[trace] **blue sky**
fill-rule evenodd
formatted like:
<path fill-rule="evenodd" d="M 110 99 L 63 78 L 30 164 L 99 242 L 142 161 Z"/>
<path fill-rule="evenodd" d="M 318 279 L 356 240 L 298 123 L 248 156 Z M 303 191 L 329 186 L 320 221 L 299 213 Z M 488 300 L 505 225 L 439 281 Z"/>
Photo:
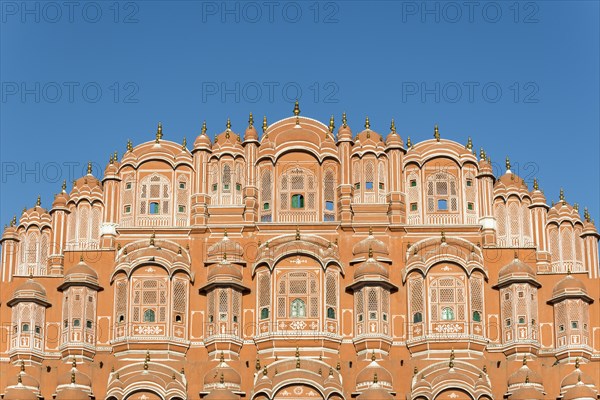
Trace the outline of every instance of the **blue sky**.
<path fill-rule="evenodd" d="M 234 130 L 242 134 L 250 111 L 259 120 L 266 114 L 270 122 L 291 115 L 294 99 L 299 96 L 302 114 L 327 122 L 333 113 L 339 126 L 341 112 L 346 111 L 353 132 L 361 131 L 367 114 L 373 129 L 387 136 L 392 117 L 403 140 L 409 135 L 413 142 L 431 138 L 435 122 L 443 137 L 465 143 L 471 135 L 476 149 L 484 147 L 501 173 L 504 169 L 504 156 L 509 155 L 515 170 L 530 183 L 537 176 L 550 204 L 564 186 L 567 201 L 589 207 L 593 218 L 600 220 L 599 109 L 599 3 L 594 1 L 478 2 L 379 2 L 349 1 L 255 2 L 187 1 L 77 2 L 71 8 L 63 2 L 1 1 L 0 70 L 1 80 L 0 151 L 1 164 L 0 223 L 5 224 L 25 206 L 31 207 L 40 193 L 43 206 L 49 207 L 64 178 L 69 182 L 83 174 L 88 160 L 95 162 L 95 175 L 100 177 L 111 152 L 123 153 L 128 138 L 136 144 L 153 139 L 158 121 L 163 123 L 165 139 L 192 143 L 205 119 L 211 135 L 222 131 L 229 116 Z"/>

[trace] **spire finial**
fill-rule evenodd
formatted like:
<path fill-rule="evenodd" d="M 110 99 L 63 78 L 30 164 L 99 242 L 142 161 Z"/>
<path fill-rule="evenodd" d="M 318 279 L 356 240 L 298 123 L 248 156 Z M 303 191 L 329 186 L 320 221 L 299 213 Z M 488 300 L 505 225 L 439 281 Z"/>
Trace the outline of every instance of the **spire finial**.
<path fill-rule="evenodd" d="M 129 139 L 128 138 L 126 147 L 127 151 L 131 152 L 133 148 L 132 141 Z"/>
<path fill-rule="evenodd" d="M 332 135 L 333 134 L 335 126 L 334 121 L 334 117 L 335 116 L 331 115 L 329 123 L 329 131 Z"/>
<path fill-rule="evenodd" d="M 433 135 L 436 140 L 437 141 L 439 142 L 440 141 L 440 137 L 438 125 L 436 123 L 434 126 L 434 135 Z"/>
<path fill-rule="evenodd" d="M 227 228 L 226 229 L 225 227 L 223 236 L 226 238 L 228 237 Z"/>
<path fill-rule="evenodd" d="M 63 184 L 62 182 L 61 188 L 62 192 L 66 192 L 66 186 L 67 188 L 66 180 L 63 180 Z"/>
<path fill-rule="evenodd" d="M 22 383 L 22 379 L 21 374 L 18 374 L 17 379 L 18 383 L 20 384 Z"/>
<path fill-rule="evenodd" d="M 84 257 L 82 252 L 80 255 L 80 262 L 83 262 L 84 261 Z"/>
<path fill-rule="evenodd" d="M 155 232 L 153 231 L 150 238 L 150 246 L 154 246 L 155 244 Z"/>
<path fill-rule="evenodd" d="M 225 251 L 223 254 L 223 261 L 226 261 L 227 259 L 227 254 Z"/>
<path fill-rule="evenodd" d="M 72 371 L 71 374 L 71 384 L 75 384 L 76 380 L 75 373 L 75 371 Z"/>
<path fill-rule="evenodd" d="M 373 258 L 373 252 L 371 244 L 369 247 L 368 256 L 369 259 Z"/>
<path fill-rule="evenodd" d="M 182 150 L 185 150 L 187 146 L 187 140 L 185 136 L 183 137 L 182 146 Z"/>
<path fill-rule="evenodd" d="M 587 207 L 584 207 L 584 219 L 586 222 L 590 222 L 590 215 Z M 15 219 L 16 221 L 16 216 Z"/>
<path fill-rule="evenodd" d="M 539 186 L 537 178 L 534 178 L 533 183 L 533 189 L 535 190 L 539 190 Z"/>
<path fill-rule="evenodd" d="M 77 365 L 75 357 L 73 357 L 72 364 L 72 368 L 76 368 Z"/>
<path fill-rule="evenodd" d="M 573 209 L 578 212 L 579 212 L 579 203 L 574 203 L 573 205 Z"/>
<path fill-rule="evenodd" d="M 225 360 L 224 357 L 224 353 L 225 352 L 221 351 L 220 357 L 220 361 L 222 364 Z"/>
<path fill-rule="evenodd" d="M 473 146 L 472 141 L 472 139 L 469 135 L 465 148 L 469 150 L 472 150 Z"/>
<path fill-rule="evenodd" d="M 267 376 L 268 374 L 267 366 L 265 365 L 263 369 L 263 376 Z"/>
<path fill-rule="evenodd" d="M 117 162 L 118 160 L 118 153 L 116 150 L 113 154 L 113 158 L 114 162 Z"/>
<path fill-rule="evenodd" d="M 87 168 L 87 175 L 92 175 L 92 162 L 90 161 L 88 161 Z"/>
<path fill-rule="evenodd" d="M 365 122 L 364 126 L 366 130 L 369 130 L 370 128 L 370 123 L 368 115 L 367 117 L 366 115 Z"/>
<path fill-rule="evenodd" d="M 347 119 L 346 112 L 343 112 L 342 115 L 342 125 L 344 128 L 347 127 Z"/>
<path fill-rule="evenodd" d="M 410 136 L 408 136 L 407 139 L 407 146 L 409 149 L 412 148 L 412 144 Z"/>
<path fill-rule="evenodd" d="M 562 202 L 565 202 L 564 189 L 562 188 L 560 188 L 559 196 L 559 200 Z"/>
<path fill-rule="evenodd" d="M 527 359 L 526 354 L 523 358 L 522 363 L 523 366 L 526 366 L 527 364 Z"/>
<path fill-rule="evenodd" d="M 578 369 L 580 368 L 580 361 L 578 356 L 575 361 L 575 368 Z"/>
<path fill-rule="evenodd" d="M 254 121 L 253 114 L 251 111 L 249 114 L 249 117 L 248 121 L 249 127 L 253 127 Z"/>
<path fill-rule="evenodd" d="M 293 113 L 297 118 L 300 114 L 300 111 L 299 102 L 300 101 L 296 100 L 294 106 Z"/>
<path fill-rule="evenodd" d="M 10 226 L 12 227 L 16 226 L 17 218 L 16 220 L 16 215 L 14 215 L 11 221 Z M 589 218 L 589 215 L 588 216 Z"/>
<path fill-rule="evenodd" d="M 509 156 L 506 156 L 505 163 L 507 173 L 508 172 L 509 172 L 511 168 L 511 164 L 510 161 Z"/>
<path fill-rule="evenodd" d="M 301 240 L 301 237 L 300 232 L 298 224 L 296 227 L 295 240 Z"/>
<path fill-rule="evenodd" d="M 267 132 L 268 126 L 267 119 L 266 114 L 263 118 L 262 128 L 263 134 Z"/>
<path fill-rule="evenodd" d="M 369 227 L 369 236 L 373 236 L 373 230 L 371 224 Z"/>
<path fill-rule="evenodd" d="M 41 197 L 39 194 L 36 201 L 36 206 L 39 207 L 41 206 Z"/>
<path fill-rule="evenodd" d="M 480 148 L 480 160 L 485 161 L 486 157 L 486 156 L 485 152 L 483 148 Z"/>
<path fill-rule="evenodd" d="M 454 366 L 454 361 L 455 357 L 454 353 L 454 349 L 452 349 L 451 352 L 450 357 L 449 368 L 453 368 Z"/>
<path fill-rule="evenodd" d="M 158 122 L 157 130 L 156 135 L 156 143 L 159 143 L 163 136 L 162 131 L 162 123 L 160 122 Z"/>
<path fill-rule="evenodd" d="M 201 131 L 201 135 L 206 135 L 207 129 L 206 121 L 204 120 L 202 124 Z"/>
<path fill-rule="evenodd" d="M 261 366 L 260 361 L 257 357 L 255 364 L 255 368 L 257 371 L 261 369 Z"/>
<path fill-rule="evenodd" d="M 446 241 L 445 231 L 443 229 L 441 232 L 441 242 L 443 243 L 447 242 Z"/>
<path fill-rule="evenodd" d="M 515 260 L 518 259 L 518 254 L 516 250 L 514 252 L 514 258 Z"/>
<path fill-rule="evenodd" d="M 525 379 L 525 383 L 528 384 L 529 384 L 530 380 L 529 378 L 529 374 L 527 374 Z"/>
<path fill-rule="evenodd" d="M 392 117 L 391 122 L 390 128 L 391 132 L 395 134 L 396 132 L 396 128 L 394 119 Z"/>
<path fill-rule="evenodd" d="M 227 119 L 226 126 L 226 130 L 229 131 L 231 130 L 231 122 L 229 116 Z"/>
<path fill-rule="evenodd" d="M 20 371 L 23 372 L 25 371 L 25 364 L 23 360 L 21 360 L 20 367 Z"/>
<path fill-rule="evenodd" d="M 378 376 L 376 372 L 375 371 L 373 379 L 373 383 L 376 384 L 378 383 Z"/>
<path fill-rule="evenodd" d="M 371 357 L 371 361 L 375 361 L 376 359 L 375 351 L 373 349 Z"/>

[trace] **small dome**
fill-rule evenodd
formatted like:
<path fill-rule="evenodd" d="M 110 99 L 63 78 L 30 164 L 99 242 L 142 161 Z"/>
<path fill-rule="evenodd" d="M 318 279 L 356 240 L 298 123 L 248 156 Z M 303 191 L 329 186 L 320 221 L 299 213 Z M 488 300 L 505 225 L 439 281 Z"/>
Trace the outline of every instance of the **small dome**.
<path fill-rule="evenodd" d="M 508 379 L 508 385 L 509 387 L 522 384 L 525 382 L 532 384 L 542 385 L 543 381 L 541 375 L 534 371 L 529 368 L 524 360 L 524 365 L 512 374 Z"/>
<path fill-rule="evenodd" d="M 364 238 L 353 246 L 353 255 L 368 254 L 370 250 L 375 254 L 388 255 L 389 253 L 387 246 L 384 242 L 376 238 L 370 229 L 368 237 Z"/>
<path fill-rule="evenodd" d="M 254 126 L 254 121 L 252 113 L 250 113 L 249 120 L 249 124 L 247 128 L 246 129 L 244 136 L 244 141 L 257 141 L 259 140 L 259 136 Z"/>
<path fill-rule="evenodd" d="M 4 400 L 39 400 L 38 396 L 31 390 L 23 386 L 19 386 L 13 387 L 7 389 L 4 394 L 2 398 Z"/>
<path fill-rule="evenodd" d="M 30 296 L 33 295 L 37 295 L 45 297 L 46 295 L 46 291 L 44 287 L 40 283 L 36 282 L 31 278 L 30 278 L 19 286 L 15 290 L 13 297 L 17 297 L 17 295 L 22 295 L 18 297 L 22 297 L 24 295 Z"/>
<path fill-rule="evenodd" d="M 225 388 L 217 388 L 219 389 L 212 390 L 207 396 L 203 397 L 203 400 L 239 400 L 240 397 L 229 390 Z"/>
<path fill-rule="evenodd" d="M 578 294 L 587 294 L 586 288 L 584 284 L 580 279 L 574 278 L 572 274 L 568 274 L 567 276 L 562 279 L 554 286 L 553 291 L 553 298 L 565 293 Z"/>
<path fill-rule="evenodd" d="M 23 371 L 21 371 L 18 375 L 12 376 L 7 379 L 7 387 L 19 386 L 19 384 L 31 388 L 39 388 L 40 386 L 39 382 L 37 379 Z"/>
<path fill-rule="evenodd" d="M 561 388 L 568 388 L 576 385 L 580 382 L 586 385 L 594 386 L 595 384 L 594 380 L 588 375 L 584 373 L 579 369 L 578 360 L 576 363 L 576 368 L 563 379 L 561 383 Z"/>
<path fill-rule="evenodd" d="M 98 280 L 98 276 L 95 270 L 86 264 L 82 260 L 77 264 L 69 269 L 65 274 L 65 280 L 69 279 L 72 280 L 77 280 L 81 279 L 85 280 L 85 278 L 90 278 L 94 280 Z"/>
<path fill-rule="evenodd" d="M 370 385 L 372 384 L 375 376 L 377 376 L 377 380 L 380 385 L 390 386 L 391 388 L 393 378 L 390 372 L 375 361 L 373 356 L 372 362 L 367 366 L 361 370 L 357 376 L 356 381 L 357 389 L 358 387 L 359 391 L 361 386 Z"/>
<path fill-rule="evenodd" d="M 535 278 L 535 273 L 533 269 L 529 266 L 517 258 L 514 258 L 513 261 L 503 267 L 499 271 L 499 279 L 506 278 L 513 276 L 518 277 L 526 276 Z"/>
<path fill-rule="evenodd" d="M 51 217 L 47 210 L 41 207 L 41 201 L 39 197 L 37 201 L 36 206 L 24 211 L 19 221 L 19 225 L 23 225 L 27 226 L 31 224 L 36 224 L 41 227 L 45 225 L 46 226 L 51 227 Z"/>
<path fill-rule="evenodd" d="M 389 273 L 386 267 L 375 259 L 371 257 L 359 266 L 355 271 L 354 275 L 354 279 L 359 279 L 360 277 L 372 275 L 378 275 L 384 278 L 389 278 Z"/>
<path fill-rule="evenodd" d="M 373 384 L 372 386 L 357 397 L 357 400 L 393 400 L 394 398 L 390 393 L 378 384 Z"/>
<path fill-rule="evenodd" d="M 529 194 L 528 188 L 524 180 L 517 175 L 509 171 L 508 171 L 503 175 L 495 182 L 494 186 L 494 190 L 500 189 L 509 190 L 513 190 L 519 192 L 523 192 Z"/>
<path fill-rule="evenodd" d="M 207 255 L 209 257 L 221 257 L 226 254 L 229 258 L 233 257 L 234 260 L 241 259 L 243 255 L 244 251 L 241 245 L 235 241 L 228 238 L 227 232 L 225 232 L 223 238 L 208 248 Z"/>
<path fill-rule="evenodd" d="M 224 361 L 224 357 L 221 353 L 221 358 L 217 366 L 216 366 L 207 372 L 204 378 L 204 388 L 207 390 L 222 388 L 224 389 L 228 387 L 239 388 L 241 384 L 241 378 L 238 372 Z"/>
<path fill-rule="evenodd" d="M 62 208 L 66 208 L 66 206 L 70 198 L 70 197 L 64 190 L 55 196 L 52 206 L 52 209 Z"/>
<path fill-rule="evenodd" d="M 84 390 L 74 385 L 72 386 L 65 387 L 58 391 L 54 400 L 75 400 L 73 399 L 82 400 L 89 399 L 89 393 L 86 393 Z"/>
<path fill-rule="evenodd" d="M 337 140 L 340 141 L 344 140 L 345 141 L 352 141 L 353 134 L 349 126 L 343 123 L 338 130 L 337 135 Z"/>
<path fill-rule="evenodd" d="M 542 392 L 530 385 L 525 385 L 512 393 L 509 398 L 511 400 L 543 400 L 544 396 Z"/>
<path fill-rule="evenodd" d="M 595 390 L 581 382 L 566 391 L 561 400 L 593 400 L 597 399 L 597 394 Z"/>
<path fill-rule="evenodd" d="M 387 147 L 401 147 L 405 146 L 400 136 L 396 132 L 394 120 L 392 120 L 391 127 L 391 131 L 388 135 L 386 139 L 386 143 Z"/>
<path fill-rule="evenodd" d="M 58 386 L 65 385 L 73 385 L 73 377 L 75 382 L 75 385 L 80 386 L 91 387 L 91 380 L 89 376 L 81 372 L 74 366 L 63 374 L 59 376 L 58 381 Z"/>
<path fill-rule="evenodd" d="M 203 133 L 202 133 L 198 136 L 194 142 L 194 150 L 203 149 L 210 149 L 212 145 L 210 138 L 206 134 L 204 130 L 205 130 L 205 123 L 203 126 Z"/>
<path fill-rule="evenodd" d="M 226 259 L 217 264 L 210 265 L 207 278 L 209 281 L 218 277 L 221 278 L 231 278 L 242 281 L 243 275 L 240 266 L 233 264 L 229 262 Z"/>

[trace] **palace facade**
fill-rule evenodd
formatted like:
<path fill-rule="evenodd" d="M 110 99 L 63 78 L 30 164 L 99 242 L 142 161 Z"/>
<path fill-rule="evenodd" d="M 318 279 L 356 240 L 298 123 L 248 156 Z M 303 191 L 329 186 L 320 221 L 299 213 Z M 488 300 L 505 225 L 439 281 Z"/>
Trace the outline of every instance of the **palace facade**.
<path fill-rule="evenodd" d="M 91 168 L 67 190 L 65 185 L 46 209 L 39 200 L 2 232 L 0 311 L 0 397 L 5 400 L 73 399 L 77 400 L 290 399 L 420 399 L 597 399 L 600 382 L 600 289 L 597 230 L 587 211 L 568 203 L 562 190 L 556 203 L 549 204 L 535 179 L 531 187 L 506 164 L 506 173 L 495 177 L 487 152 L 474 150 L 470 137 L 466 145 L 442 138 L 436 125 L 433 138 L 419 143 L 403 142 L 393 123 L 386 138 L 371 129 L 368 118 L 362 131 L 354 135 L 343 116 L 339 129 L 301 115 L 297 103 L 292 116 L 269 125 L 265 116 L 260 136 L 251 115 L 243 136 L 233 131 L 230 124 L 211 141 L 205 124 L 191 147 L 164 139 L 160 124 L 154 140 L 134 146 L 129 141 L 123 157 L 112 155 L 102 178 L 93 176 Z"/>

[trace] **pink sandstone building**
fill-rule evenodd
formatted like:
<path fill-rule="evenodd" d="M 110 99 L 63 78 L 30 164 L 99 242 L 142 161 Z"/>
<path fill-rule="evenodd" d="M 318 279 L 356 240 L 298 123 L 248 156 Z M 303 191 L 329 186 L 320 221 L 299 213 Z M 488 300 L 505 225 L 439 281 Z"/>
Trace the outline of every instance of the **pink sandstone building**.
<path fill-rule="evenodd" d="M 354 135 L 343 116 L 339 129 L 301 115 L 297 104 L 292 117 L 255 127 L 252 114 L 243 134 L 234 133 L 228 120 L 225 130 L 209 140 L 205 124 L 191 147 L 164 139 L 160 124 L 154 140 L 134 146 L 129 142 L 123 157 L 111 156 L 103 177 L 94 177 L 91 169 L 68 190 L 65 185 L 46 209 L 40 202 L 13 219 L 2 235 L 0 310 L 0 398 L 7 400 L 88 400 L 279 399 L 384 400 L 597 399 L 600 382 L 600 289 L 597 230 L 588 213 L 567 202 L 563 193 L 550 206 L 535 180 L 531 188 L 506 165 L 506 173 L 495 177 L 487 152 L 441 137 L 436 125 L 433 138 L 419 143 L 403 142 L 393 124 L 385 138 L 370 128 L 368 117 L 363 130 Z"/>

